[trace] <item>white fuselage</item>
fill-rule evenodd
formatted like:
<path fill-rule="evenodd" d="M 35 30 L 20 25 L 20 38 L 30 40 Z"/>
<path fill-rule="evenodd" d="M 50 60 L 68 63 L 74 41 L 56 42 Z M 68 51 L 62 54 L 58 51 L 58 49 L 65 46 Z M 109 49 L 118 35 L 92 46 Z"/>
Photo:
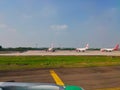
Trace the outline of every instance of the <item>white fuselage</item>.
<path fill-rule="evenodd" d="M 83 52 L 87 50 L 87 48 L 76 48 L 76 51 L 79 52 Z"/>
<path fill-rule="evenodd" d="M 48 48 L 48 50 L 46 51 L 50 52 L 54 52 L 55 51 L 54 48 Z"/>
<path fill-rule="evenodd" d="M 110 52 L 114 51 L 119 50 L 119 44 L 118 44 L 113 48 L 103 48 L 99 50 L 103 52 L 105 52 L 103 51 Z"/>
<path fill-rule="evenodd" d="M 86 48 L 76 48 L 76 51 L 79 52 L 85 52 L 89 47 L 88 43 L 85 47 Z"/>
<path fill-rule="evenodd" d="M 105 48 L 101 49 L 101 51 L 111 52 L 115 49 L 111 48 Z"/>

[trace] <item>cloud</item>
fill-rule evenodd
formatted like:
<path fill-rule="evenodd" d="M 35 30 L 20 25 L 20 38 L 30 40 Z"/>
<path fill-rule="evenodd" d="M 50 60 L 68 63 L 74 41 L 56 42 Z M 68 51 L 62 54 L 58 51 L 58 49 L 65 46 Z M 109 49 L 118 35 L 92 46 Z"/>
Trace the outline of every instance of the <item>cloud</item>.
<path fill-rule="evenodd" d="M 64 24 L 65 25 L 52 25 L 49 27 L 53 30 L 65 30 L 69 27 L 68 26 Z"/>

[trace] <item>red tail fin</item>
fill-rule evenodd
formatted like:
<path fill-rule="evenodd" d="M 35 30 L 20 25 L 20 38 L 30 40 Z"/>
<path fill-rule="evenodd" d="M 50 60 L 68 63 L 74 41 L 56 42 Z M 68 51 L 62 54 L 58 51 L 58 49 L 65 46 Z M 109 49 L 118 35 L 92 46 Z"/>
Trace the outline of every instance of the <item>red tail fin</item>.
<path fill-rule="evenodd" d="M 89 48 L 89 44 L 87 44 L 85 48 L 88 49 Z"/>
<path fill-rule="evenodd" d="M 119 48 L 119 44 L 117 44 L 114 48 L 114 50 L 118 50 Z"/>

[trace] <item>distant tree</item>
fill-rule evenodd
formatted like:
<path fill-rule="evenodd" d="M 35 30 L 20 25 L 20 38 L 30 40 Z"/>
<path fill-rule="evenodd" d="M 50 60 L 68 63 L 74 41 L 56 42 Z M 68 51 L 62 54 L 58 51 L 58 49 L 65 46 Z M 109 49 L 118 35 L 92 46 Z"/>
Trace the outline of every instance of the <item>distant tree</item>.
<path fill-rule="evenodd" d="M 2 46 L 0 44 L 0 50 L 2 50 Z"/>

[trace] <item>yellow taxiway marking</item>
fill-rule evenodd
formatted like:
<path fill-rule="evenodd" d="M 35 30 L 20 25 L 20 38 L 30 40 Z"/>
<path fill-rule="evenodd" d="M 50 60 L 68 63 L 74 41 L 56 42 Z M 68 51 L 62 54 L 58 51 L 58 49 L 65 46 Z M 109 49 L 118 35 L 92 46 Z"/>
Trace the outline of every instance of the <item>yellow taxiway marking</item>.
<path fill-rule="evenodd" d="M 50 70 L 50 73 L 53 78 L 55 81 L 57 85 L 64 86 L 64 83 L 63 82 L 55 72 L 54 70 Z"/>
<path fill-rule="evenodd" d="M 95 89 L 98 90 L 120 90 L 120 88 L 105 88 L 103 89 Z"/>

